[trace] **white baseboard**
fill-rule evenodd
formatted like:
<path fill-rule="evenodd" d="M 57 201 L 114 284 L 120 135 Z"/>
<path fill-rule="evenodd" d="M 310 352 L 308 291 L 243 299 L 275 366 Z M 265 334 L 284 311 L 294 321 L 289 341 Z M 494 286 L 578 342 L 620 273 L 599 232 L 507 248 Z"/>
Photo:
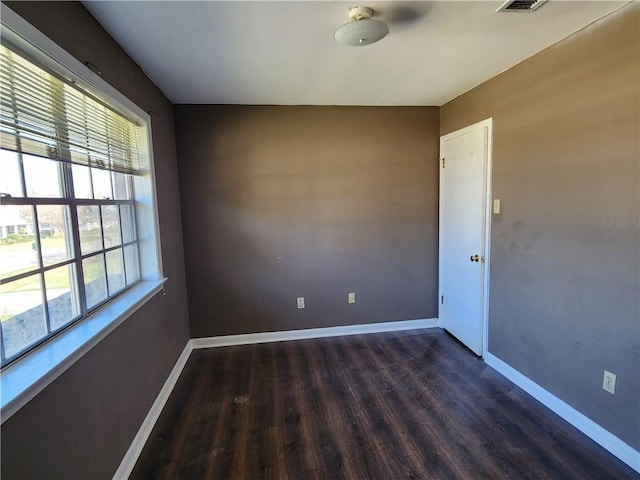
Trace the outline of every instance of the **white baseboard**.
<path fill-rule="evenodd" d="M 128 479 L 171 393 L 193 349 L 280 341 L 382 332 L 406 330 L 437 327 L 437 319 L 423 319 L 417 320 L 368 324 L 336 327 L 260 333 L 215 337 L 197 338 L 188 341 L 143 422 L 121 462 L 113 477 L 114 480 L 123 480 Z"/>
<path fill-rule="evenodd" d="M 181 354 L 178 358 L 172 370 L 160 391 L 121 462 L 113 477 L 114 480 L 125 480 L 129 478 L 141 452 L 147 441 L 157 420 L 169 397 L 191 353 L 193 349 L 192 344 L 192 340 L 188 340 Z"/>
<path fill-rule="evenodd" d="M 194 349 L 249 344 L 276 342 L 282 341 L 340 336 L 407 330 L 438 327 L 438 319 L 420 319 L 414 320 L 354 325 L 307 329 L 231 335 L 211 337 L 193 338 L 191 342 Z"/>
<path fill-rule="evenodd" d="M 483 358 L 486 363 L 554 412 L 639 473 L 640 473 L 640 452 L 635 449 L 557 397 L 488 351 Z"/>
<path fill-rule="evenodd" d="M 415 320 L 309 329 L 197 338 L 189 340 L 169 375 L 120 464 L 113 477 L 114 480 L 123 480 L 129 477 L 141 452 L 149 437 L 193 349 L 316 338 L 396 331 L 438 327 L 438 319 L 421 319 Z M 640 473 L 640 453 L 593 421 L 491 353 L 486 351 L 484 361 L 507 378 L 636 471 Z"/>

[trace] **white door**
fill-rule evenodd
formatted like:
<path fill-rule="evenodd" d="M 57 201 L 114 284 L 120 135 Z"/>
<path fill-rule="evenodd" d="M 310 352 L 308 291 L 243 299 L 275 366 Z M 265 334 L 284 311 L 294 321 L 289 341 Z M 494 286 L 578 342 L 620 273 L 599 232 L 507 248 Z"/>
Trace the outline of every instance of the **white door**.
<path fill-rule="evenodd" d="M 440 300 L 439 317 L 442 326 L 478 355 L 482 355 L 485 338 L 486 306 L 488 295 L 488 230 L 489 226 L 488 205 L 491 134 L 491 119 L 490 119 L 444 136 L 440 140 L 440 254 L 439 268 L 440 274 Z"/>

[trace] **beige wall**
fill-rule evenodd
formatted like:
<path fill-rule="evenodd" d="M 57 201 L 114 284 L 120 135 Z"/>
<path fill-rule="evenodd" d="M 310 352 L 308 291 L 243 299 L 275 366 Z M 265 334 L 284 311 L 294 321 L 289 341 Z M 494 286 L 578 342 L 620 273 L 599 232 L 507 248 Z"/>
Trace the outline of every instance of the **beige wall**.
<path fill-rule="evenodd" d="M 126 321 L 18 412 L 2 425 L 1 478 L 74 479 L 96 479 L 111 478 L 190 335 L 187 314 L 180 208 L 177 175 L 172 106 L 136 65 L 78 2 L 7 2 L 11 8 L 82 62 L 89 61 L 99 67 L 105 79 L 143 109 L 158 112 L 160 116 L 152 118 L 153 140 L 164 273 L 170 279 L 166 285 L 166 296 L 158 295 Z"/>
<path fill-rule="evenodd" d="M 322 107 L 202 106 L 178 105 L 175 112 L 191 322 L 193 337 L 417 319 L 437 317 L 438 109 L 419 107 Z M 298 311 L 295 300 L 304 295 L 307 308 Z M 356 292 L 357 304 L 347 305 L 347 292 Z"/>
<path fill-rule="evenodd" d="M 441 107 L 441 135 L 489 117 L 494 119 L 493 194 L 502 201 L 502 214 L 492 218 L 490 321 L 488 350 L 634 447 L 640 449 L 640 284 L 639 198 L 640 86 L 640 5 L 636 2 L 596 23 Z M 601 390 L 604 368 L 617 374 L 618 385 L 615 397 Z"/>

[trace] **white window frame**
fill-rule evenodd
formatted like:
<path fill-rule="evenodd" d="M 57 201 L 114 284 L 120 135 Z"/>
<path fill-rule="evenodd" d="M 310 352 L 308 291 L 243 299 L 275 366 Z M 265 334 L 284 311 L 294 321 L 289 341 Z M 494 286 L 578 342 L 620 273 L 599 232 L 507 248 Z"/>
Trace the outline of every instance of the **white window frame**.
<path fill-rule="evenodd" d="M 7 366 L 0 372 L 0 419 L 2 424 L 143 305 L 163 289 L 164 282 L 168 279 L 163 277 L 155 183 L 150 116 L 113 87 L 4 4 L 0 5 L 1 28 L 0 34 L 8 40 L 54 71 L 64 70 L 77 83 L 141 125 L 141 175 L 134 177 L 135 200 L 138 244 L 140 264 L 140 282 L 115 298 L 96 311 Z"/>

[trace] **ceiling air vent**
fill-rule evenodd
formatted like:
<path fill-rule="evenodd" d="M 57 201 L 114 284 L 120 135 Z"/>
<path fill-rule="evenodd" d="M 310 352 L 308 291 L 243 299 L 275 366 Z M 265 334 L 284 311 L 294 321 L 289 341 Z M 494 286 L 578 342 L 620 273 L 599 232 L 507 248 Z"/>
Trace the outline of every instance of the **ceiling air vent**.
<path fill-rule="evenodd" d="M 495 11 L 497 12 L 529 12 L 533 11 L 537 9 L 548 0 L 508 0 Z"/>

